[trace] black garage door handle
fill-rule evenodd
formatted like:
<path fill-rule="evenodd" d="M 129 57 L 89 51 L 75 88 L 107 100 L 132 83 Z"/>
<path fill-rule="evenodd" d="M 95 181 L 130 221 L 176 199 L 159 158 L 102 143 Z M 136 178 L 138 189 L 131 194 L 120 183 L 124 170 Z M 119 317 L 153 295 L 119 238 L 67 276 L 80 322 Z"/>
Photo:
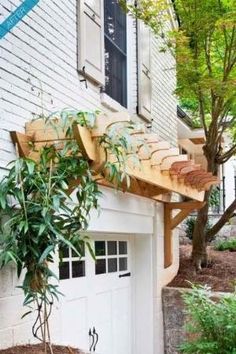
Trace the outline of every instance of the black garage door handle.
<path fill-rule="evenodd" d="M 130 277 L 131 275 L 131 274 L 129 271 L 128 273 L 122 274 L 119 275 L 119 278 L 126 277 Z"/>

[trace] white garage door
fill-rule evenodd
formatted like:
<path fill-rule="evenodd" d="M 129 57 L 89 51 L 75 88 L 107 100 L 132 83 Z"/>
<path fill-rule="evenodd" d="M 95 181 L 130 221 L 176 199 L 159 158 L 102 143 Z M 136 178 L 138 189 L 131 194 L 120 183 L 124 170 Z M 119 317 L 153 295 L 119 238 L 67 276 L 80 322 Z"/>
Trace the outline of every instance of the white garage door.
<path fill-rule="evenodd" d="M 96 256 L 96 264 L 87 251 L 82 259 L 77 258 L 71 251 L 66 252 L 60 267 L 60 289 L 65 295 L 61 310 L 61 325 L 62 341 L 66 344 L 70 344 L 85 350 L 101 354 L 131 354 L 131 259 L 132 245 L 130 237 L 108 237 L 96 236 L 93 239 Z"/>

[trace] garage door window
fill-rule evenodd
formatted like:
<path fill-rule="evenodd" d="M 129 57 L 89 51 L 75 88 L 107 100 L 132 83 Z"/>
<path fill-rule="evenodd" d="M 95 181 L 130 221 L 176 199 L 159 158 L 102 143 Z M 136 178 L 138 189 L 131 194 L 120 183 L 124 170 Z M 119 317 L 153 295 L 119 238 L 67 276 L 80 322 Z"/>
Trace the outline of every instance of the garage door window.
<path fill-rule="evenodd" d="M 84 248 L 82 251 L 82 257 L 78 257 L 78 256 L 75 252 L 68 248 L 67 248 L 60 251 L 62 255 L 62 260 L 59 265 L 59 279 L 62 280 L 74 278 L 84 277 L 86 275 L 85 266 L 85 259 Z"/>
<path fill-rule="evenodd" d="M 128 269 L 128 245 L 127 241 L 95 241 L 95 253 L 96 257 L 95 272 L 96 275 L 108 273 L 112 273 L 116 272 L 125 271 Z"/>

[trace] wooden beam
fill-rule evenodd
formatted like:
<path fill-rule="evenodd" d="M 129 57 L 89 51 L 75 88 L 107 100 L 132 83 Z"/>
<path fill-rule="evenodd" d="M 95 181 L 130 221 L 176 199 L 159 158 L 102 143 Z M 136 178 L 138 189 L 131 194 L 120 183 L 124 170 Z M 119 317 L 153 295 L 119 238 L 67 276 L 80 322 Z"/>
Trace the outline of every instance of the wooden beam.
<path fill-rule="evenodd" d="M 173 261 L 173 242 L 171 226 L 171 214 L 169 206 L 169 203 L 165 203 L 164 206 L 164 267 L 167 268 L 172 265 Z"/>
<path fill-rule="evenodd" d="M 181 202 L 165 203 L 164 206 L 164 267 L 166 268 L 172 265 L 173 261 L 173 246 L 172 233 L 173 229 L 177 227 L 193 210 L 197 209 L 201 209 L 205 204 L 205 202 L 189 201 L 187 202 Z M 173 218 L 172 211 L 176 209 L 180 210 Z"/>
<path fill-rule="evenodd" d="M 14 145 L 17 145 L 18 152 L 20 157 L 28 157 L 32 148 L 31 144 L 34 142 L 32 142 L 32 138 L 31 136 L 16 132 L 17 131 L 11 131 L 10 133 L 12 141 L 13 141 Z"/>
<path fill-rule="evenodd" d="M 175 202 L 169 203 L 169 206 L 170 210 L 176 209 L 181 210 L 185 209 L 192 210 L 197 210 L 202 208 L 205 204 L 205 202 L 201 202 L 193 200 L 189 200 L 191 201 L 181 202 Z"/>

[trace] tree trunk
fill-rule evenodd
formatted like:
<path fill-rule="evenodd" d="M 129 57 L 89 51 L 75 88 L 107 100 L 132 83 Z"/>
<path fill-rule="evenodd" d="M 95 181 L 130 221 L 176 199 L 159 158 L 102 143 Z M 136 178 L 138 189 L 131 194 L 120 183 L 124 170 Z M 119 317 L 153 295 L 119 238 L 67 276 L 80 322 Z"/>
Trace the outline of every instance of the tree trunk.
<path fill-rule="evenodd" d="M 197 270 L 200 270 L 202 266 L 206 266 L 207 264 L 206 236 L 205 231 L 206 226 L 208 219 L 208 201 L 210 193 L 211 192 L 206 192 L 205 195 L 205 199 L 206 203 L 204 207 L 198 211 L 195 227 L 194 228 L 192 246 L 193 246 L 192 251 L 192 259 L 195 265 Z"/>
<path fill-rule="evenodd" d="M 211 190 L 206 192 L 204 200 L 206 203 L 204 207 L 198 211 L 196 223 L 194 229 L 193 235 L 192 250 L 192 259 L 194 263 L 197 270 L 201 270 L 202 267 L 206 267 L 208 263 L 207 248 L 206 227 L 208 219 L 208 212 L 209 206 L 208 202 Z M 214 147 L 204 146 L 203 151 L 204 149 L 204 154 L 207 160 L 207 168 L 208 172 L 212 172 L 213 175 L 217 175 L 217 171 L 218 167 L 215 162 L 215 158 Z"/>

